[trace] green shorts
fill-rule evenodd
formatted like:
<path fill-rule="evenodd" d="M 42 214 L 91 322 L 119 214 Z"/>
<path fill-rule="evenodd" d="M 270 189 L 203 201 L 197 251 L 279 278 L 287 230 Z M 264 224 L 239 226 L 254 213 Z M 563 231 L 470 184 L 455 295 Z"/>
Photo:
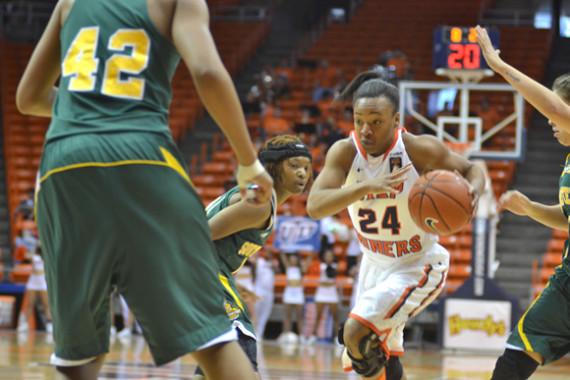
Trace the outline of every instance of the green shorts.
<path fill-rule="evenodd" d="M 539 353 L 544 359 L 544 365 L 560 358 L 570 351 L 570 296 L 568 292 L 570 281 L 567 273 L 561 268 L 557 268 L 543 292 L 534 300 L 511 333 L 507 342 L 507 346 L 513 346 L 525 351 Z"/>
<path fill-rule="evenodd" d="M 193 351 L 232 331 L 231 322 L 227 317 L 224 306 L 224 292 L 218 278 L 219 270 L 203 205 L 192 186 L 177 149 L 169 137 L 152 133 L 108 133 L 104 134 L 84 134 L 53 141 L 46 145 L 40 167 L 40 182 L 37 195 L 37 220 L 44 253 L 48 290 L 54 325 L 55 355 L 61 359 L 75 361 L 100 355 L 108 351 L 110 327 L 110 294 L 115 285 L 139 321 L 156 364 L 161 365 Z"/>
<path fill-rule="evenodd" d="M 229 271 L 222 269 L 219 275 L 219 279 L 224 289 L 225 299 L 225 307 L 227 315 L 233 322 L 233 325 L 238 328 L 246 335 L 254 339 L 257 339 L 255 333 L 254 327 L 250 316 L 248 308 L 245 302 L 242 298 L 237 287 L 236 281 L 232 274 Z"/>

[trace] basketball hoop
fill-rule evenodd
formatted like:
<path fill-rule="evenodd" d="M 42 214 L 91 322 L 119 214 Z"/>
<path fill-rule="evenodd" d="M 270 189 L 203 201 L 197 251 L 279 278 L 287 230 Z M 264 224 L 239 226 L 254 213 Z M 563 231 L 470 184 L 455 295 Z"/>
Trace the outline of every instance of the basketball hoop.
<path fill-rule="evenodd" d="M 493 76 L 494 72 L 489 69 L 467 70 L 459 70 L 439 68 L 435 70 L 436 75 L 441 76 L 447 77 L 451 82 L 456 83 L 476 83 L 480 82 L 484 78 Z"/>

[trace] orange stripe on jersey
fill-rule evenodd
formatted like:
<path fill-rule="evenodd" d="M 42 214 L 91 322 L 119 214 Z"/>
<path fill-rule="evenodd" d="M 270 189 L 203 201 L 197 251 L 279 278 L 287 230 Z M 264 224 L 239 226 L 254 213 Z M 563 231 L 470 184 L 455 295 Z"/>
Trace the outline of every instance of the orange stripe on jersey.
<path fill-rule="evenodd" d="M 406 301 L 416 288 L 422 288 L 426 284 L 429 277 L 429 273 L 433 270 L 431 265 L 425 265 L 423 275 L 417 285 L 412 285 L 406 288 L 404 292 L 397 302 L 389 311 L 384 319 L 389 319 L 393 317 L 400 309 L 404 305 Z"/>
<path fill-rule="evenodd" d="M 400 357 L 404 355 L 404 352 L 402 351 L 392 351 L 390 352 L 391 356 Z"/>
<path fill-rule="evenodd" d="M 442 276 L 440 281 L 436 287 L 424 298 L 418 307 L 417 307 L 409 314 L 409 318 L 413 317 L 413 316 L 417 315 L 416 312 L 421 309 L 428 300 L 433 296 L 439 294 L 441 291 L 445 282 L 446 277 L 447 275 L 447 271 L 443 271 L 445 272 L 442 272 Z"/>
<path fill-rule="evenodd" d="M 354 141 L 358 151 L 365 160 L 368 161 L 367 154 L 363 147 L 362 146 L 360 141 L 358 137 L 355 132 L 356 131 L 351 131 L 350 135 L 353 140 Z"/>
<path fill-rule="evenodd" d="M 400 132 L 405 130 L 403 129 L 405 128 L 399 127 L 395 129 L 392 143 L 391 144 L 387 151 L 383 154 L 382 160 L 384 161 L 388 155 L 395 146 L 398 140 Z"/>

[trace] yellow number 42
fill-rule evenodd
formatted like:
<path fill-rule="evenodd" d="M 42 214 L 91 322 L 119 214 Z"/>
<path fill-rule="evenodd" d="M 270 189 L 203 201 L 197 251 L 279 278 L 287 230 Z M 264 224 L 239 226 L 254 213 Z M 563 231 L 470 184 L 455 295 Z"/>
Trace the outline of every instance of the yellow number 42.
<path fill-rule="evenodd" d="M 146 32 L 142 29 L 120 29 L 109 38 L 108 49 L 117 52 L 106 60 L 101 91 L 105 95 L 122 98 L 140 100 L 144 97 L 145 80 L 134 76 L 140 74 L 148 65 L 150 46 L 150 40 Z M 94 90 L 96 86 L 96 75 L 100 61 L 96 56 L 99 34 L 99 27 L 85 27 L 80 29 L 68 49 L 62 64 L 62 77 L 70 77 L 68 88 L 71 92 L 89 92 Z M 131 47 L 130 55 L 125 53 L 126 47 Z M 121 78 L 123 73 L 130 75 L 125 79 Z"/>

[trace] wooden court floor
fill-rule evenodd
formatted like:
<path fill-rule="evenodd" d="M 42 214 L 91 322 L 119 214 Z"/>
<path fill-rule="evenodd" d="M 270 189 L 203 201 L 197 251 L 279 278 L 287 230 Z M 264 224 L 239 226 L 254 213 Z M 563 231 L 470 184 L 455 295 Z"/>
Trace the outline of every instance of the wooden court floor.
<path fill-rule="evenodd" d="M 357 379 L 356 375 L 342 373 L 339 359 L 340 349 L 331 344 L 318 343 L 311 346 L 281 346 L 273 341 L 265 341 L 260 346 L 260 371 L 263 379 L 280 380 L 294 380 Z M 129 339 L 113 339 L 110 353 L 99 379 L 141 380 L 190 380 L 196 364 L 188 357 L 159 368 L 154 367 L 143 339 L 139 336 L 134 336 Z M 497 353 L 472 353 L 444 352 L 440 350 L 408 350 L 402 360 L 409 380 L 448 380 L 489 379 Z M 51 338 L 44 333 L 21 334 L 7 330 L 0 330 L 0 380 L 57 380 L 55 373 L 47 364 L 52 348 Z M 556 363 L 539 369 L 531 379 L 542 380 L 570 380 L 570 356 Z"/>

